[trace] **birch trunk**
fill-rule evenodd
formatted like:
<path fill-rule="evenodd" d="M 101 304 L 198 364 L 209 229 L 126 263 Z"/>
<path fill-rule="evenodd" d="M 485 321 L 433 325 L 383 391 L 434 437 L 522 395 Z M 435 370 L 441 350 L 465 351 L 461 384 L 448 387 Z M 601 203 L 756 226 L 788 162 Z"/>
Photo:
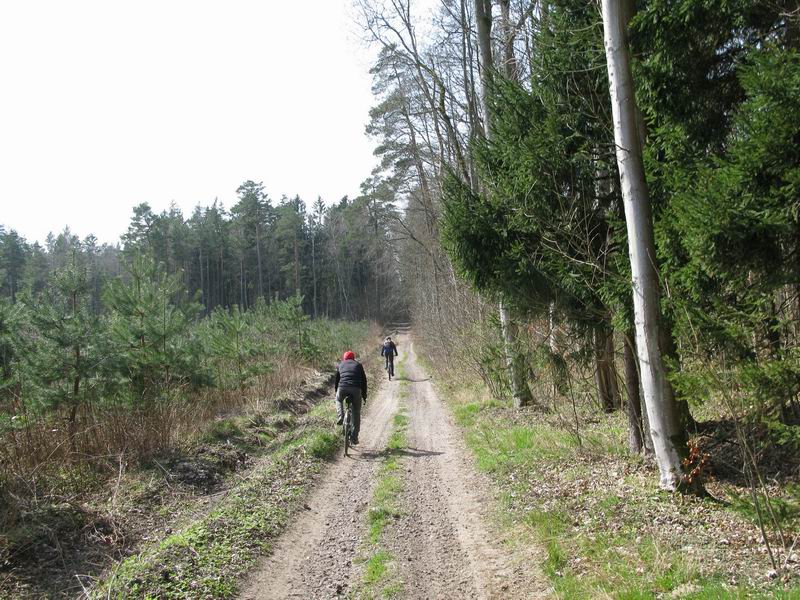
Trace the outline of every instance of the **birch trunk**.
<path fill-rule="evenodd" d="M 488 106 L 488 95 L 493 65 L 491 42 L 492 8 L 491 0 L 475 0 L 475 15 L 477 26 L 479 49 L 481 61 L 482 106 L 484 115 L 484 129 L 487 140 L 492 138 L 492 123 L 491 116 Z M 502 298 L 499 304 L 499 310 L 506 362 L 509 372 L 512 394 L 515 407 L 522 407 L 530 404 L 532 399 L 531 391 L 526 381 L 523 362 L 517 354 L 515 339 L 515 328 L 508 308 Z"/>
<path fill-rule="evenodd" d="M 636 116 L 636 106 L 627 38 L 627 17 L 630 13 L 622 0 L 602 0 L 604 36 L 614 127 L 617 160 L 623 197 L 631 265 L 637 351 L 643 392 L 662 489 L 673 490 L 682 488 L 681 447 L 684 437 L 660 350 L 659 339 L 660 306 L 651 210 L 645 178 L 641 144 Z"/>

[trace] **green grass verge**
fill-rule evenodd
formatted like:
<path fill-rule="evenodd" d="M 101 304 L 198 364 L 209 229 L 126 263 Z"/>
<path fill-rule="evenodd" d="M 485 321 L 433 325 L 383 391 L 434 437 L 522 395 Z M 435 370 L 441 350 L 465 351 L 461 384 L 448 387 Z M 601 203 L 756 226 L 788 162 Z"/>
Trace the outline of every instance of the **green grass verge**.
<path fill-rule="evenodd" d="M 268 551 L 272 542 L 284 528 L 314 476 L 336 449 L 339 439 L 332 431 L 331 418 L 318 418 L 331 409 L 322 407 L 314 410 L 301 435 L 297 438 L 290 432 L 264 465 L 256 468 L 247 481 L 238 486 L 209 513 L 139 554 L 124 560 L 105 582 L 98 586 L 93 598 L 229 598 L 235 596 L 237 581 L 257 559 Z"/>
<path fill-rule="evenodd" d="M 402 490 L 402 481 L 394 474 L 398 469 L 397 460 L 389 459 L 384 464 L 373 495 L 373 501 L 367 513 L 369 528 L 369 539 L 372 544 L 378 543 L 381 535 L 389 521 L 400 515 L 399 508 L 396 503 L 397 496 Z"/>
<path fill-rule="evenodd" d="M 387 523 L 400 515 L 397 497 L 402 490 L 402 481 L 396 474 L 399 469 L 397 453 L 407 447 L 406 431 L 408 423 L 408 417 L 401 411 L 393 417 L 393 430 L 387 443 L 386 457 L 380 470 L 378 480 L 374 491 L 372 504 L 368 512 L 369 538 L 371 543 L 376 544 Z"/>
<path fill-rule="evenodd" d="M 501 518 L 517 535 L 519 544 L 537 544 L 547 551 L 542 567 L 559 597 L 578 600 L 598 598 L 635 599 L 680 598 L 692 599 L 761 598 L 800 599 L 799 588 L 784 589 L 780 583 L 759 585 L 730 585 L 725 563 L 717 568 L 700 567 L 701 557 L 713 548 L 683 548 L 679 533 L 667 538 L 647 534 L 654 514 L 665 514 L 670 497 L 658 490 L 653 477 L 640 475 L 641 459 L 628 456 L 624 444 L 624 423 L 603 423 L 603 430 L 587 428 L 577 436 L 540 418 L 518 418 L 505 403 L 490 399 L 477 387 L 467 392 L 464 386 L 447 389 L 457 424 L 463 428 L 466 441 L 475 457 L 478 468 L 488 473 L 501 491 Z M 621 470 L 617 480 L 626 485 L 624 496 L 598 488 L 593 482 L 610 468 Z M 703 510 L 732 512 L 723 506 L 702 503 Z"/>

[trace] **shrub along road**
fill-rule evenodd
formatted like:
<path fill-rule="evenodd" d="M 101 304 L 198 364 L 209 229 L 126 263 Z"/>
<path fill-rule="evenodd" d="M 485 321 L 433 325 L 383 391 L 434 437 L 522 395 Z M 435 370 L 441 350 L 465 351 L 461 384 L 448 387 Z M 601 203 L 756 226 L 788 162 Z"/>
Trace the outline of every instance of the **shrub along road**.
<path fill-rule="evenodd" d="M 369 403 L 362 425 L 361 444 L 349 458 L 340 457 L 332 464 L 307 502 L 306 509 L 287 530 L 271 553 L 243 584 L 241 597 L 248 600 L 272 598 L 317 598 L 390 596 L 402 598 L 532 598 L 548 596 L 547 586 L 538 575 L 536 556 L 515 554 L 488 519 L 492 506 L 483 477 L 474 471 L 469 454 L 462 448 L 461 437 L 416 359 L 409 336 L 399 337 L 398 378 L 385 383 Z"/>

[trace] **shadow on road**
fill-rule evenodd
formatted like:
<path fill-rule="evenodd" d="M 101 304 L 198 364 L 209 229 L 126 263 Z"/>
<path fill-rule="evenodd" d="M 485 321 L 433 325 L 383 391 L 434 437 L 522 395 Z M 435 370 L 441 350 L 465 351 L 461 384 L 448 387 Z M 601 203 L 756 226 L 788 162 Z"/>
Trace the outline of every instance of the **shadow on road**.
<path fill-rule="evenodd" d="M 405 377 L 395 377 L 394 380 L 397 381 L 403 381 L 415 383 L 429 381 L 430 379 L 431 378 L 416 379 Z"/>
<path fill-rule="evenodd" d="M 424 457 L 444 455 L 444 452 L 416 449 L 418 448 L 389 449 L 385 449 L 378 451 L 367 449 L 361 449 L 356 447 L 351 449 L 351 455 L 347 458 L 366 460 L 378 460 L 393 456 Z M 357 454 L 357 456 L 352 455 Z"/>
<path fill-rule="evenodd" d="M 384 451 L 387 456 L 398 456 L 421 457 L 436 456 L 443 455 L 444 452 L 437 451 L 423 450 L 415 448 L 405 448 L 401 449 Z"/>

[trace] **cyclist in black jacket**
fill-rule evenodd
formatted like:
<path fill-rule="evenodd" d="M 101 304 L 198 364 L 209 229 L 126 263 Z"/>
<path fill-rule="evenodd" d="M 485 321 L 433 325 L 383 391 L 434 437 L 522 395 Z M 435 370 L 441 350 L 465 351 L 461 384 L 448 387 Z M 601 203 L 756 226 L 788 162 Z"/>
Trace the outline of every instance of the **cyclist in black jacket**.
<path fill-rule="evenodd" d="M 355 354 L 351 351 L 346 351 L 343 355 L 342 360 L 338 365 L 335 378 L 336 406 L 338 420 L 337 425 L 342 424 L 344 415 L 343 406 L 343 401 L 346 396 L 350 396 L 352 401 L 353 419 L 353 427 L 351 435 L 351 443 L 357 446 L 360 427 L 360 421 L 362 401 L 366 404 L 367 396 L 367 378 L 363 367 L 360 362 L 355 360 Z"/>
<path fill-rule="evenodd" d="M 398 355 L 396 344 L 392 340 L 390 336 L 387 336 L 384 341 L 381 348 L 381 354 L 385 359 L 385 369 L 389 374 L 389 379 L 393 378 L 394 372 L 394 364 L 393 366 L 394 357 Z"/>

